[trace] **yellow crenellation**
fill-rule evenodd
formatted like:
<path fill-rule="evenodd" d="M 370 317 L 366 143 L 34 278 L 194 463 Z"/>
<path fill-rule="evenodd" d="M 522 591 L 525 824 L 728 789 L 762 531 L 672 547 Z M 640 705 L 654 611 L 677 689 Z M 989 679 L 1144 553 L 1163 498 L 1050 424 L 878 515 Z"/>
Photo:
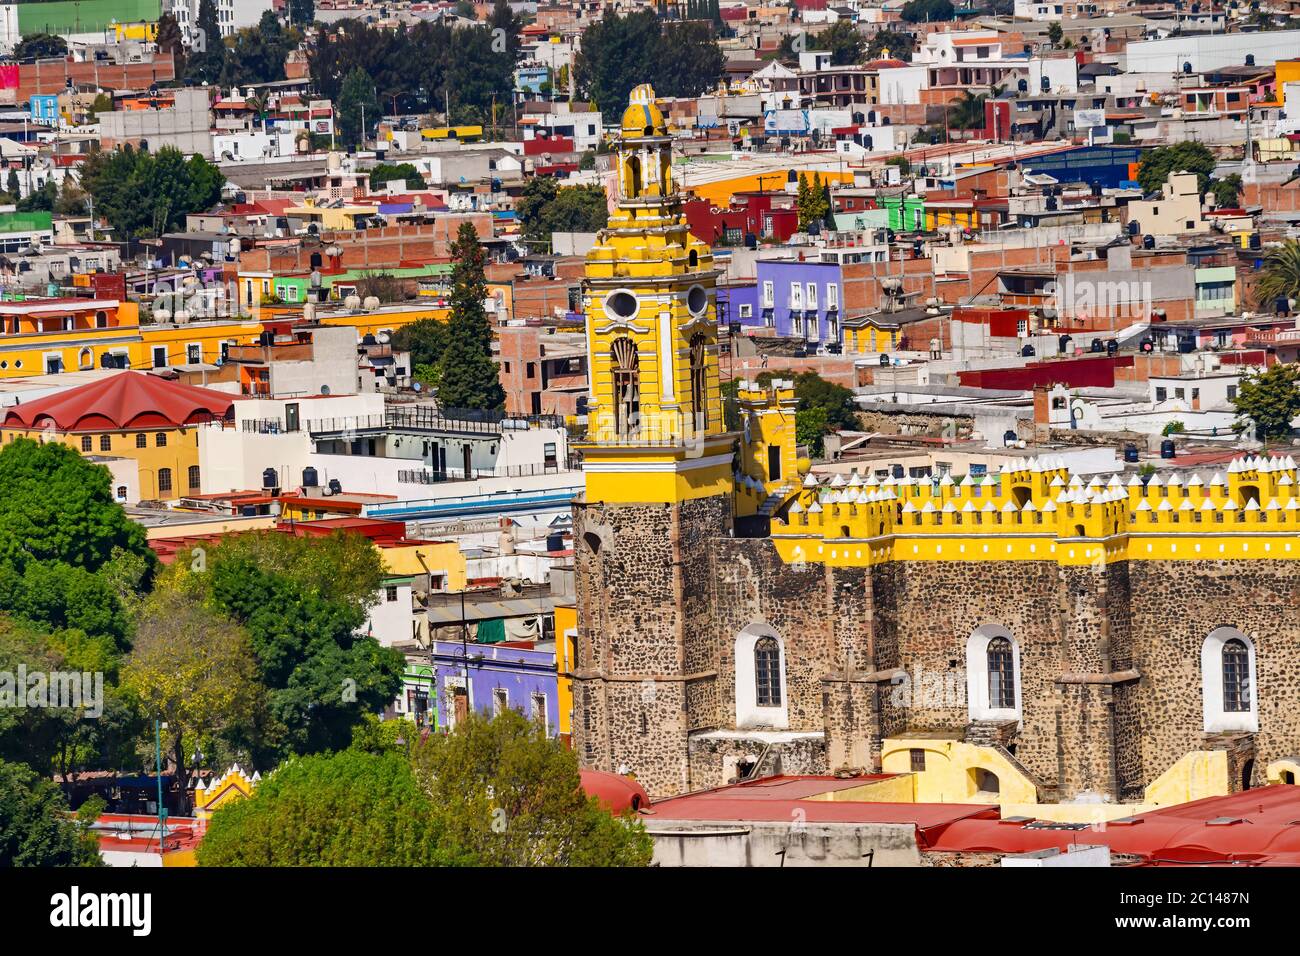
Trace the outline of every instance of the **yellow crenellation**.
<path fill-rule="evenodd" d="M 1101 567 L 1119 560 L 1300 559 L 1300 496 L 1296 496 L 1297 467 L 1293 458 L 1241 456 L 1205 480 L 1199 474 L 1100 479 L 1072 476 L 1059 458 L 1046 457 L 1005 465 L 998 475 L 887 479 L 836 476 L 825 484 L 810 475 L 782 515 L 773 521 L 771 533 L 780 555 L 789 563 L 814 562 L 859 567 L 890 560 L 1054 560 L 1064 565 Z"/>

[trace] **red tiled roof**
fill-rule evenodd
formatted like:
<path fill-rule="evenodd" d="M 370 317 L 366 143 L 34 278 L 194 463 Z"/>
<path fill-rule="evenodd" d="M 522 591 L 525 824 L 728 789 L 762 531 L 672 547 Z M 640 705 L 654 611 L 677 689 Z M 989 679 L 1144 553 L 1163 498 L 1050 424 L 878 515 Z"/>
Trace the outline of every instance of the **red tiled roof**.
<path fill-rule="evenodd" d="M 15 406 L 7 410 L 2 427 L 36 429 L 51 424 L 61 432 L 164 428 L 171 428 L 223 418 L 231 411 L 234 397 L 226 393 L 172 382 L 145 373 L 125 371 L 118 374 L 35 401 Z"/>
<path fill-rule="evenodd" d="M 971 819 L 959 821 L 932 836 L 925 849 L 937 851 L 1020 853 L 1055 847 L 1064 849 L 1071 843 L 1106 844 L 1112 852 L 1140 856 L 1147 865 L 1295 865 L 1300 862 L 1300 787 L 1277 785 L 1191 802 L 1141 814 L 1122 822 L 1113 821 L 1087 830 L 1036 828 L 1005 820 Z"/>

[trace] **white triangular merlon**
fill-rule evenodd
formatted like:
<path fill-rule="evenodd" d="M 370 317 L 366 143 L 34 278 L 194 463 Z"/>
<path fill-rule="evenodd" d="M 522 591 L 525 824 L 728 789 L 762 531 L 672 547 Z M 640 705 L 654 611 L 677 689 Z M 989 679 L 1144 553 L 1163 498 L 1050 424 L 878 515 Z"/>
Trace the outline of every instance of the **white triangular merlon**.
<path fill-rule="evenodd" d="M 1053 513 L 1058 510 L 1055 503 L 1050 500 L 1046 502 L 1041 510 L 1045 513 Z"/>
<path fill-rule="evenodd" d="M 1144 511 L 1148 511 L 1152 510 L 1149 502 L 1145 498 L 1139 502 L 1135 510 L 1140 512 Z"/>
<path fill-rule="evenodd" d="M 1212 500 L 1208 498 L 1203 500 L 1200 510 L 1205 511 L 1217 511 L 1216 506 Z"/>

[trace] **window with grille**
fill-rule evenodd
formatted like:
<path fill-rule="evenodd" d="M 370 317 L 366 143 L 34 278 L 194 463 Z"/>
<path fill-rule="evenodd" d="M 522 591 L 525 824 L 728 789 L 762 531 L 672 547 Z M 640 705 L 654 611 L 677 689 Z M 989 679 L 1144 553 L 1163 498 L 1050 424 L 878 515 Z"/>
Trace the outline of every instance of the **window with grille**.
<path fill-rule="evenodd" d="M 493 696 L 493 712 L 494 716 L 502 713 L 509 707 L 507 689 L 498 687 L 494 689 Z"/>
<path fill-rule="evenodd" d="M 143 433 L 137 433 L 136 438 L 136 448 L 143 448 L 147 447 L 147 435 Z"/>
<path fill-rule="evenodd" d="M 82 451 L 88 452 L 93 450 L 92 436 L 83 436 L 81 439 L 81 445 Z"/>
<path fill-rule="evenodd" d="M 166 447 L 167 443 L 167 438 L 166 433 L 156 433 L 155 442 L 156 447 Z"/>
<path fill-rule="evenodd" d="M 780 655 L 779 646 L 774 638 L 762 638 L 755 645 L 756 705 L 766 707 L 776 707 L 781 705 Z"/>
<path fill-rule="evenodd" d="M 200 467 L 197 465 L 188 466 L 187 473 L 187 481 L 189 489 L 193 490 L 199 488 L 201 483 L 200 472 Z"/>
<path fill-rule="evenodd" d="M 101 451 L 111 451 L 111 437 L 108 435 L 101 435 L 100 438 L 99 447 Z"/>
<path fill-rule="evenodd" d="M 926 767 L 925 751 L 921 749 L 912 749 L 909 751 L 910 757 L 911 772 L 923 772 Z"/>
<path fill-rule="evenodd" d="M 1240 640 L 1232 639 L 1223 644 L 1222 657 L 1224 708 L 1226 712 L 1250 712 L 1250 702 L 1249 652 L 1245 644 Z"/>
<path fill-rule="evenodd" d="M 160 493 L 169 492 L 172 490 L 172 479 L 171 470 L 167 468 L 159 469 L 158 476 L 158 489 Z"/>
<path fill-rule="evenodd" d="M 1013 710 L 1016 705 L 1013 650 L 1011 644 L 1006 638 L 998 637 L 989 642 L 987 653 L 987 666 L 989 686 L 989 707 L 993 709 L 1006 710 Z"/>

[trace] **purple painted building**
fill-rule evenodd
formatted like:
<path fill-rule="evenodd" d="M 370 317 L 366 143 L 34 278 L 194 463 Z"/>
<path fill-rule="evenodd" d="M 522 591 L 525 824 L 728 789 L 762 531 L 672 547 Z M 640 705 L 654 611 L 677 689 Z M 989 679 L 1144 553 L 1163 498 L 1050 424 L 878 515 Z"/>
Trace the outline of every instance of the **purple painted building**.
<path fill-rule="evenodd" d="M 842 340 L 842 274 L 839 264 L 807 260 L 779 259 L 759 259 L 756 265 L 757 312 L 760 326 L 775 329 L 778 336 L 805 339 L 809 352 L 822 351 L 839 352 Z"/>
<path fill-rule="evenodd" d="M 449 731 L 470 708 L 491 716 L 506 707 L 514 708 L 529 718 L 544 721 L 549 737 L 559 734 L 559 711 L 556 664 L 554 652 L 495 644 L 486 644 L 434 641 L 434 665 L 437 702 L 437 727 Z M 427 682 L 427 657 L 422 668 Z M 414 669 L 408 663 L 408 683 Z M 468 697 L 465 692 L 468 677 Z"/>
<path fill-rule="evenodd" d="M 762 327 L 762 320 L 758 306 L 758 293 L 757 284 L 752 281 L 717 286 L 718 319 L 720 323 L 738 323 L 744 328 L 753 328 Z"/>

